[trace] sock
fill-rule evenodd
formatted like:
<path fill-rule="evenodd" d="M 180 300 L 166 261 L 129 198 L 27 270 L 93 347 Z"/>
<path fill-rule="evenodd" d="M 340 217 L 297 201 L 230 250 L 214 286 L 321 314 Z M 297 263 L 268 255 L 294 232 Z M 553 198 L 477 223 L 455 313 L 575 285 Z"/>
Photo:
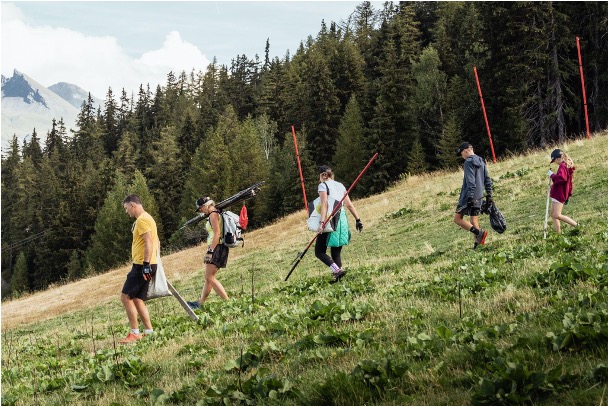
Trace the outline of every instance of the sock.
<path fill-rule="evenodd" d="M 480 231 L 479 229 L 475 228 L 475 226 L 473 226 L 470 228 L 470 232 L 472 232 L 475 236 L 479 235 Z"/>
<path fill-rule="evenodd" d="M 140 333 L 139 329 L 131 329 L 131 332 L 136 335 L 139 335 Z"/>
<path fill-rule="evenodd" d="M 144 330 L 145 334 L 149 334 L 147 335 L 154 333 L 154 330 L 152 329 L 146 329 Z"/>
<path fill-rule="evenodd" d="M 330 265 L 330 269 L 331 269 L 333 273 L 336 273 L 340 271 L 340 267 L 335 263 L 333 263 Z"/>

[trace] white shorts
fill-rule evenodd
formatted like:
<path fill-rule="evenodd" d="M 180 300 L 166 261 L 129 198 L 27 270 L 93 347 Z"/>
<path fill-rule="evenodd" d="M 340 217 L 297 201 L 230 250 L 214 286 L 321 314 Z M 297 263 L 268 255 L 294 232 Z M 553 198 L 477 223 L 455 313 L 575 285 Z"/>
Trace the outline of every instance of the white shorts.
<path fill-rule="evenodd" d="M 551 201 L 557 203 L 561 203 L 561 202 L 553 198 L 551 198 Z"/>

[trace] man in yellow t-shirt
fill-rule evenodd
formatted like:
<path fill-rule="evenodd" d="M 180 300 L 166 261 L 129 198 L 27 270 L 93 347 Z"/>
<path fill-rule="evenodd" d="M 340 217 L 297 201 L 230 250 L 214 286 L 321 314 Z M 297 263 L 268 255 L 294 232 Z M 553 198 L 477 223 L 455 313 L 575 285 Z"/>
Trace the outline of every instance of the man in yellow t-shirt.
<path fill-rule="evenodd" d="M 131 270 L 128 274 L 122 289 L 121 300 L 125 308 L 131 329 L 127 337 L 118 342 L 122 344 L 134 342 L 148 335 L 154 334 L 148 310 L 144 301 L 149 283 L 157 269 L 157 255 L 159 248 L 159 242 L 156 224 L 151 215 L 144 210 L 140 197 L 136 195 L 128 195 L 123 202 L 123 207 L 129 216 L 136 219 L 132 229 L 133 236 L 132 245 L 132 260 L 133 264 Z M 138 313 L 145 328 L 144 335 L 140 334 L 138 320 Z"/>

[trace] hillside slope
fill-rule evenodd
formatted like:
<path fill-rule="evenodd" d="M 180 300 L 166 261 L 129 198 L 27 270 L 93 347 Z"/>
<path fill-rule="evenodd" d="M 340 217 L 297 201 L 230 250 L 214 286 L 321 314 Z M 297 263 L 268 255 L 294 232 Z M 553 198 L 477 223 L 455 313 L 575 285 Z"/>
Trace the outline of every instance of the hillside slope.
<path fill-rule="evenodd" d="M 148 397 L 154 387 L 176 402 L 193 403 L 202 399 L 233 399 L 236 388 L 246 398 L 257 395 L 271 403 L 274 395 L 286 402 L 317 404 L 359 404 L 372 401 L 390 404 L 462 404 L 501 399 L 558 402 L 569 404 L 598 404 L 604 397 L 608 368 L 597 361 L 608 359 L 608 289 L 608 197 L 608 132 L 561 146 L 576 162 L 575 194 L 563 212 L 583 224 L 578 231 L 564 226 L 565 234 L 542 240 L 550 149 L 512 158 L 488 166 L 495 185 L 494 199 L 508 220 L 508 231 L 501 235 L 491 232 L 485 246 L 472 251 L 472 237 L 451 222 L 462 179 L 462 170 L 409 177 L 383 194 L 355 201 L 365 227 L 344 250 L 343 260 L 349 273 L 340 284 L 328 285 L 329 273 L 310 250 L 288 282 L 282 282 L 297 254 L 313 236 L 305 229 L 305 213 L 296 213 L 268 227 L 247 234 L 245 247 L 232 250 L 228 268 L 218 275 L 232 299 L 222 303 L 214 293 L 200 313 L 201 323 L 194 325 L 171 297 L 150 302 L 150 310 L 159 338 L 112 353 L 116 337 L 125 334 L 128 325 L 118 298 L 127 267 L 2 304 L 3 340 L 3 362 L 19 353 L 17 342 L 35 339 L 41 348 L 58 347 L 21 358 L 22 364 L 68 350 L 83 358 L 101 348 L 107 359 L 135 357 L 143 365 L 158 372 L 153 383 L 130 381 L 115 369 L 106 381 L 93 377 L 95 366 L 81 372 L 69 382 L 80 385 L 91 403 L 138 404 L 137 397 Z M 201 246 L 164 257 L 168 277 L 188 301 L 197 297 L 203 283 Z M 15 372 L 3 385 L 3 399 L 26 390 L 27 372 Z M 592 331 L 578 336 L 559 330 L 570 323 L 582 332 L 587 325 L 577 311 L 579 306 L 591 317 Z M 49 403 L 73 395 L 74 389 L 60 384 L 46 399 Z M 232 386 L 241 381 L 238 367 L 248 383 L 242 388 Z M 123 385 L 146 389 L 137 396 Z M 508 387 L 516 389 L 512 398 L 504 397 Z M 489 226 L 487 217 L 481 217 L 482 226 Z M 267 381 L 269 371 L 277 381 Z M 248 362 L 238 358 L 242 350 Z"/>

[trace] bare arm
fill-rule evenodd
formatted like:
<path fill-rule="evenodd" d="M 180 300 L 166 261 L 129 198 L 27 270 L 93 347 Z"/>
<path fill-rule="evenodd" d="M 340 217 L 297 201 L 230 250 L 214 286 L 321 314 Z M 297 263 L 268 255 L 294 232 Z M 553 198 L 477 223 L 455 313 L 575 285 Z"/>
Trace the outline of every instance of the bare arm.
<path fill-rule="evenodd" d="M 356 209 L 349 196 L 347 194 L 344 200 L 344 203 L 347 208 L 351 213 L 354 216 L 355 220 L 359 220 L 360 218 Z"/>
<path fill-rule="evenodd" d="M 214 234 L 213 239 L 209 246 L 211 250 L 215 250 L 215 248 L 219 245 L 221 229 L 219 217 L 219 213 L 214 212 L 210 214 L 209 219 Z"/>
<path fill-rule="evenodd" d="M 152 234 L 151 232 L 147 232 L 141 235 L 144 241 L 144 257 L 143 261 L 149 263 L 151 262 L 151 258 L 153 249 L 153 241 Z"/>
<path fill-rule="evenodd" d="M 321 222 L 319 225 L 319 231 L 322 231 L 321 227 L 323 223 L 326 219 L 328 212 L 328 196 L 326 191 L 320 191 L 319 194 L 321 201 L 321 212 L 320 210 L 321 218 Z"/>

